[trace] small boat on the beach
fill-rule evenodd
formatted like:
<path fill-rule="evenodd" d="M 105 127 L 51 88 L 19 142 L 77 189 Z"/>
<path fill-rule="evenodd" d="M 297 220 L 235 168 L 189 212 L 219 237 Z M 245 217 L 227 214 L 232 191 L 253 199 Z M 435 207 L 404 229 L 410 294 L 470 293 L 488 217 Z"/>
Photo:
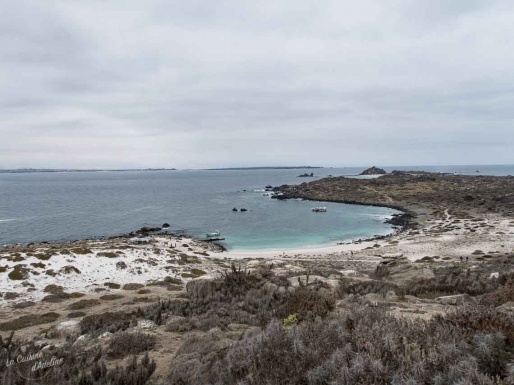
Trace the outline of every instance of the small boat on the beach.
<path fill-rule="evenodd" d="M 327 212 L 327 208 L 325 207 L 315 207 L 310 210 L 313 212 Z"/>
<path fill-rule="evenodd" d="M 208 233 L 205 235 L 209 238 L 218 237 L 220 236 L 220 232 L 218 230 L 210 233 Z"/>
<path fill-rule="evenodd" d="M 209 242 L 222 241 L 226 239 L 222 237 L 218 237 L 216 238 L 208 238 L 204 240 L 207 242 Z"/>

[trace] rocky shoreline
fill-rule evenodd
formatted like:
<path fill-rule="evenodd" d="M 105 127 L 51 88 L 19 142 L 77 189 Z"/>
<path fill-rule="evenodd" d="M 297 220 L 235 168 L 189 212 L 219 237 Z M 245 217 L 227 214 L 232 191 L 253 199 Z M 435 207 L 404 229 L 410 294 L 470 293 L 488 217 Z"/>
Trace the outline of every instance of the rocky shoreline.
<path fill-rule="evenodd" d="M 272 198 L 281 200 L 290 199 L 302 199 L 394 208 L 407 214 L 400 219 L 395 218 L 395 222 L 403 226 L 414 227 L 420 214 L 431 214 L 449 208 L 453 211 L 465 212 L 470 215 L 477 214 L 500 214 L 506 217 L 514 218 L 514 177 L 453 175 L 436 173 L 395 171 L 375 179 L 359 179 L 340 177 L 330 177 L 297 185 L 284 185 L 274 188 L 275 194 Z"/>
<path fill-rule="evenodd" d="M 154 236 L 163 235 L 179 239 L 185 237 L 192 239 L 196 242 L 213 251 L 222 252 L 227 250 L 225 246 L 216 242 L 208 242 L 202 239 L 194 237 L 186 233 L 168 232 L 165 227 L 143 227 L 139 229 L 128 233 L 110 236 L 101 236 L 77 239 L 73 240 L 64 240 L 46 241 L 23 243 L 17 243 L 0 245 L 0 252 L 6 252 L 33 251 L 42 248 L 54 247 L 63 248 L 69 248 L 78 247 L 93 242 L 112 241 L 127 240 L 134 237 L 141 236 Z"/>

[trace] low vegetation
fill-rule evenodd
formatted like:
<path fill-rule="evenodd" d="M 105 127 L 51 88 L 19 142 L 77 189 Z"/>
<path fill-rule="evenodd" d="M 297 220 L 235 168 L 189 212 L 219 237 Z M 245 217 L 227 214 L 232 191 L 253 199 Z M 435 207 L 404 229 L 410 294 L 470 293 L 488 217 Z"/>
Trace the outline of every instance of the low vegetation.
<path fill-rule="evenodd" d="M 253 385 L 410 384 L 429 385 L 462 384 L 506 385 L 514 383 L 514 312 L 505 307 L 514 300 L 512 256 L 504 256 L 470 270 L 465 263 L 434 265 L 432 278 L 397 281 L 390 278 L 403 269 L 420 270 L 420 263 L 382 267 L 365 278 L 338 277 L 339 285 L 334 283 L 338 271 L 334 269 L 277 275 L 273 266 L 255 265 L 250 271 L 233 265 L 216 279 L 192 279 L 181 292 L 155 302 L 150 298 L 124 292 L 131 305 L 123 310 L 86 315 L 83 311 L 69 312 L 68 318 L 81 317 L 76 333 L 67 337 L 59 349 L 46 348 L 49 353 L 65 359 L 63 366 L 51 370 L 40 384 L 70 383 L 83 385 L 114 384 L 141 385 Z M 414 302 L 429 306 L 438 305 L 437 295 L 463 295 L 470 298 L 469 303 L 438 307 L 447 309 L 428 317 L 401 316 L 390 310 L 408 308 Z M 60 317 L 56 312 L 39 317 L 26 316 L 0 325 L 0 330 L 5 331 L 50 322 Z M 0 339 L 0 350 L 13 352 L 18 350 L 38 352 L 45 344 Z M 183 288 L 184 281 L 166 276 L 142 289 L 138 284 L 131 288 L 144 294 L 152 286 Z M 0 366 L 0 380 L 7 385 L 26 384 L 12 378 L 12 369 Z M 98 304 L 98 300 L 82 300 L 72 304 L 73 310 L 83 310 Z M 173 350 L 173 357 L 163 359 L 162 354 L 171 348 L 161 340 L 181 342 Z M 60 286 L 49 286 L 44 291 L 56 296 L 64 292 Z M 110 293 L 99 297 L 103 301 L 118 299 L 120 295 Z M 51 338 L 58 334 L 49 327 L 44 335 Z M 158 368 L 150 356 L 160 353 Z M 381 299 L 381 305 L 367 299 Z M 137 302 L 137 297 L 152 303 Z M 158 369 L 159 376 L 151 376 Z M 422 263 L 435 263 L 427 259 Z"/>

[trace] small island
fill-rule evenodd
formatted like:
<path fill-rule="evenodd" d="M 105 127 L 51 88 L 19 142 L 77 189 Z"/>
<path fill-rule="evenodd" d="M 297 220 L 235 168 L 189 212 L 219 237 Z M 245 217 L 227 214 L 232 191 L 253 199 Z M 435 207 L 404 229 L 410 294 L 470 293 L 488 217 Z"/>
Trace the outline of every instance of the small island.
<path fill-rule="evenodd" d="M 385 169 L 378 168 L 375 166 L 372 167 L 365 170 L 361 173 L 358 175 L 383 175 L 388 173 L 384 170 Z"/>
<path fill-rule="evenodd" d="M 314 174 L 313 173 L 307 174 L 309 173 L 305 173 L 297 176 L 300 177 L 314 177 Z"/>

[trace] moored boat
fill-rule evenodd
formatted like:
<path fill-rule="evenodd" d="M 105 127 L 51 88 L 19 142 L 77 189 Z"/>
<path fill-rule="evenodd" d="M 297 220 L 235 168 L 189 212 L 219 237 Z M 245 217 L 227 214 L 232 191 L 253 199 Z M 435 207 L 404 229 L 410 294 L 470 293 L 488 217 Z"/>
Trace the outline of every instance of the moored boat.
<path fill-rule="evenodd" d="M 315 207 L 310 210 L 313 212 L 327 212 L 327 208 L 325 207 Z"/>

